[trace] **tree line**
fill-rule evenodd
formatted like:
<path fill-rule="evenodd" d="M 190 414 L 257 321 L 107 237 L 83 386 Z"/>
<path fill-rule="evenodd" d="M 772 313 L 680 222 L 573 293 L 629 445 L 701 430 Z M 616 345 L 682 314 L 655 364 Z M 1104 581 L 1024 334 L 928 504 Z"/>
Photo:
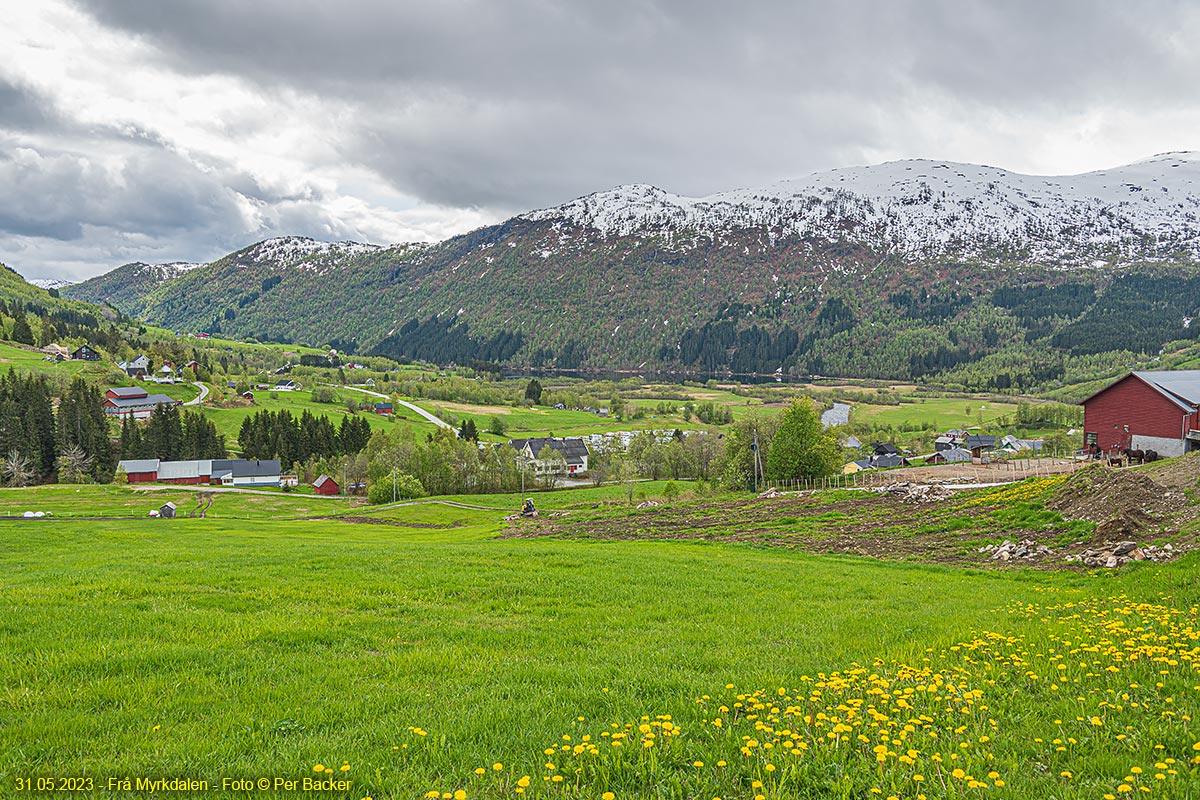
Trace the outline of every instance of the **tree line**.
<path fill-rule="evenodd" d="M 315 457 L 324 458 L 355 454 L 363 450 L 371 437 L 370 425 L 366 418 L 356 415 L 346 415 L 336 428 L 327 416 L 314 416 L 308 409 L 298 416 L 285 409 L 277 412 L 262 410 L 244 419 L 238 434 L 238 443 L 246 459 L 277 459 L 285 466 L 308 461 Z"/>

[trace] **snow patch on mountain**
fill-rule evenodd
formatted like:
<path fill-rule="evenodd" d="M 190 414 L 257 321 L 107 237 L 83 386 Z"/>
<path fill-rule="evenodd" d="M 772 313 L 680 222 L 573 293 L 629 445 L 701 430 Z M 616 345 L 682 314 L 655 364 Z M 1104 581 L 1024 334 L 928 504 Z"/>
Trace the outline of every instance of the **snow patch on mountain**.
<path fill-rule="evenodd" d="M 915 258 L 950 256 L 1003 260 L 1009 258 L 1077 266 L 1091 265 L 1102 257 L 1110 262 L 1183 258 L 1200 259 L 1200 154 L 1191 152 L 1162 154 L 1113 169 L 1068 176 L 1028 176 L 992 167 L 931 160 L 906 160 L 871 166 L 836 169 L 755 189 L 741 189 L 700 198 L 684 197 L 647 184 L 626 185 L 589 195 L 557 207 L 531 212 L 521 218 L 594 229 L 604 237 L 694 233 L 714 239 L 734 229 L 765 228 L 773 243 L 783 234 L 835 242 L 848 240 Z"/>
<path fill-rule="evenodd" d="M 58 289 L 74 285 L 75 281 L 51 278 L 37 278 L 33 279 L 28 279 L 27 282 L 32 285 L 46 290 L 53 289 Z"/>

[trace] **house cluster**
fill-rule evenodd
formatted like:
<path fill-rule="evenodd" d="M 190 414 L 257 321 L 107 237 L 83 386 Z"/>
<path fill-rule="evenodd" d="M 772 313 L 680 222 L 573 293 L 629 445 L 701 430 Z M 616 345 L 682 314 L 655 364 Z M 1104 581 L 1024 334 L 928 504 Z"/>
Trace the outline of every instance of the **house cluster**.
<path fill-rule="evenodd" d="M 958 463 L 986 462 L 993 457 L 1017 455 L 1021 453 L 1040 453 L 1043 448 L 1043 441 L 1039 439 L 1021 439 L 1010 434 L 1001 437 L 974 433 L 963 430 L 951 430 L 937 436 L 934 442 L 934 453 L 921 457 L 927 465 Z M 872 452 L 870 457 L 853 461 L 843 468 L 843 474 L 851 474 L 864 470 L 910 466 L 911 460 L 918 457 L 907 451 L 902 451 L 891 443 L 875 442 L 869 446 Z M 862 447 L 861 443 L 852 437 L 843 445 L 857 449 Z"/>
<path fill-rule="evenodd" d="M 279 486 L 281 478 L 279 460 L 216 459 L 176 461 L 165 461 L 157 459 L 133 459 L 120 461 L 118 467 L 125 472 L 130 483 L 159 483 L 197 485 L 247 486 Z"/>
<path fill-rule="evenodd" d="M 111 387 L 106 389 L 103 406 L 106 414 L 121 418 L 128 417 L 136 419 L 142 419 L 150 417 L 159 405 L 178 405 L 180 401 L 163 394 L 149 394 L 145 389 L 138 387 Z"/>
<path fill-rule="evenodd" d="M 527 462 L 532 465 L 536 477 L 556 473 L 572 476 L 581 475 L 588 471 L 588 460 L 590 453 L 586 444 L 581 438 L 568 438 L 539 437 L 533 438 L 510 440 L 508 444 L 520 453 Z M 562 461 L 538 458 L 546 447 L 562 456 Z"/>
<path fill-rule="evenodd" d="M 905 453 L 891 443 L 875 442 L 869 446 L 872 452 L 870 457 L 853 461 L 843 467 L 843 474 L 851 474 L 866 470 L 892 468 L 910 465 Z"/>
<path fill-rule="evenodd" d="M 102 359 L 99 353 L 87 345 L 82 345 L 74 351 L 69 351 L 66 347 L 52 342 L 41 349 L 44 361 L 54 361 L 58 362 L 70 360 L 75 361 L 98 361 Z"/>

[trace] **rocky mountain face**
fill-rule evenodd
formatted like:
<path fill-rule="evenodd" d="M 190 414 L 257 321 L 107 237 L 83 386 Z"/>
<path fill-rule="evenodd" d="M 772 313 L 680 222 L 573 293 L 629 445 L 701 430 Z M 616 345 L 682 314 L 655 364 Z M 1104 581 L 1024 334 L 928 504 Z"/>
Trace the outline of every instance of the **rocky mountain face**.
<path fill-rule="evenodd" d="M 818 373 L 904 378 L 951 370 L 1028 350 L 1053 374 L 1071 357 L 1114 350 L 1154 351 L 1165 342 L 1196 337 L 1190 319 L 1200 313 L 1200 155 L 1174 152 L 1106 171 L 1059 177 L 1026 176 L 988 167 L 922 160 L 834 170 L 762 187 L 688 199 L 647 185 L 621 186 L 433 244 L 384 247 L 289 238 L 268 240 L 193 270 L 131 264 L 62 291 L 73 297 L 103 302 L 169 327 L 311 343 L 447 362 L 496 361 L 567 368 L 665 368 L 709 371 Z M 1004 366 L 1017 384 L 1033 378 Z"/>

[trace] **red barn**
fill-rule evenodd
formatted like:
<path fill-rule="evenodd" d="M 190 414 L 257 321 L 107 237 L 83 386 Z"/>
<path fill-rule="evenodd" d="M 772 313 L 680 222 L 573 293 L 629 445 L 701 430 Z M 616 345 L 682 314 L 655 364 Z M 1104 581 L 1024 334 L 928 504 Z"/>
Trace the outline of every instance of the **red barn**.
<path fill-rule="evenodd" d="M 339 486 L 330 476 L 323 474 L 314 482 L 315 493 L 320 495 L 335 496 L 339 493 Z"/>
<path fill-rule="evenodd" d="M 1176 456 L 1200 448 L 1200 370 L 1152 372 L 1132 372 L 1083 401 L 1085 413 L 1084 429 L 1086 446 L 1095 445 L 1102 451 L 1117 451 L 1127 448 L 1156 451 L 1163 456 Z"/>

